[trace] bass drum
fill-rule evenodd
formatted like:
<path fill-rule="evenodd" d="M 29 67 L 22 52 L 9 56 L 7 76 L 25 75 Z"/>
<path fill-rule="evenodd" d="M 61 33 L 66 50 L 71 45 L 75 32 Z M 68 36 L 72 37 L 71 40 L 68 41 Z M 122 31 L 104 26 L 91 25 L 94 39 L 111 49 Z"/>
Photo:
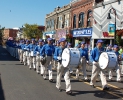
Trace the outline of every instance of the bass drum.
<path fill-rule="evenodd" d="M 115 53 L 113 52 L 105 52 L 101 53 L 101 54 L 99 58 L 99 64 L 100 68 L 104 70 L 105 69 L 112 69 L 116 67 L 117 63 L 117 57 Z"/>
<path fill-rule="evenodd" d="M 62 63 L 63 67 L 77 67 L 78 66 L 80 62 L 80 57 L 81 59 L 80 54 L 80 53 L 79 49 L 75 48 L 68 48 L 70 49 L 66 48 L 63 50 L 62 57 Z"/>

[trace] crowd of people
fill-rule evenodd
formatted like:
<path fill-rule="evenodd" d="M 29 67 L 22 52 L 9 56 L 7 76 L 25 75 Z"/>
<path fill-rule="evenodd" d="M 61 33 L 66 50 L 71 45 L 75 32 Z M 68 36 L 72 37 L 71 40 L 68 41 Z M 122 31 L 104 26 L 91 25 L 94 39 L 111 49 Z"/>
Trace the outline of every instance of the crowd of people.
<path fill-rule="evenodd" d="M 53 82 L 55 81 L 53 78 L 53 72 L 52 70 L 53 68 L 57 70 L 56 87 L 60 92 L 62 91 L 61 86 L 61 77 L 64 76 L 64 78 L 66 86 L 66 92 L 68 95 L 72 95 L 73 94 L 71 90 L 70 75 L 72 75 L 74 73 L 74 69 L 71 67 L 64 67 L 62 64 L 62 53 L 65 48 L 71 48 L 71 43 L 66 43 L 66 39 L 64 38 L 58 39 L 60 40 L 56 42 L 56 44 L 53 43 L 52 38 L 48 38 L 45 42 L 41 39 L 40 39 L 37 41 L 34 40 L 36 39 L 27 40 L 23 40 L 15 41 L 11 39 L 7 40 L 6 45 L 7 50 L 10 54 L 11 56 L 15 57 L 20 60 L 20 62 L 24 64 L 25 66 L 29 66 L 29 69 L 34 69 L 38 74 L 42 74 L 41 75 L 45 81 L 47 78 L 47 70 L 48 72 L 49 78 L 49 82 Z M 80 73 L 82 68 L 82 70 L 84 78 L 84 81 L 91 81 L 90 82 L 90 86 L 94 88 L 95 87 L 95 83 L 98 75 L 100 75 L 102 85 L 102 89 L 105 90 L 109 90 L 109 88 L 107 85 L 106 75 L 105 73 L 106 71 L 101 69 L 99 66 L 99 62 L 98 61 L 101 53 L 104 52 L 114 52 L 116 55 L 118 59 L 116 67 L 113 69 L 108 69 L 109 75 L 109 80 L 111 81 L 113 76 L 111 72 L 115 70 L 117 76 L 116 80 L 117 82 L 121 82 L 121 74 L 123 74 L 123 60 L 122 62 L 123 56 L 123 48 L 116 45 L 112 46 L 113 45 L 109 45 L 105 48 L 106 49 L 102 48 L 103 42 L 102 40 L 98 40 L 94 49 L 90 51 L 90 54 L 88 48 L 85 48 L 85 42 L 82 42 L 75 46 L 77 47 L 74 48 L 78 48 L 80 52 L 80 56 L 81 58 L 80 62 L 76 68 L 75 67 L 76 72 L 75 70 L 76 79 L 79 79 Z M 87 78 L 86 65 L 90 63 L 91 62 L 92 64 L 92 72 L 91 79 L 89 80 L 89 79 L 88 76 Z"/>

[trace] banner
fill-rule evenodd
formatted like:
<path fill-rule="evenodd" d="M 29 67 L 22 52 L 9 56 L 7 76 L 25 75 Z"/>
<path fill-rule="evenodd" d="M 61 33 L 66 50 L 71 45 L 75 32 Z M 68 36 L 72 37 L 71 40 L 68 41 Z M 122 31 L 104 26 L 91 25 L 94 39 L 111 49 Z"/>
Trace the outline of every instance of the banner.
<path fill-rule="evenodd" d="M 74 37 L 85 37 L 92 36 L 92 28 L 81 28 L 83 29 L 78 29 L 72 30 L 73 36 Z"/>
<path fill-rule="evenodd" d="M 116 28 L 115 30 L 115 24 L 109 24 L 108 31 L 109 35 L 107 36 L 114 36 Z"/>

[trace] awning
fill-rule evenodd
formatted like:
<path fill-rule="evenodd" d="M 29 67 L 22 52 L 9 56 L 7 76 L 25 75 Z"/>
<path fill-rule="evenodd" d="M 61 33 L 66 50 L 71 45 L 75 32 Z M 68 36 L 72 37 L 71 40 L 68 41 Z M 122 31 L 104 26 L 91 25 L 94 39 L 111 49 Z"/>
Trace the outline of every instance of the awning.
<path fill-rule="evenodd" d="M 82 28 L 80 29 L 76 29 L 72 30 L 73 37 L 88 37 L 92 36 L 92 28 Z"/>

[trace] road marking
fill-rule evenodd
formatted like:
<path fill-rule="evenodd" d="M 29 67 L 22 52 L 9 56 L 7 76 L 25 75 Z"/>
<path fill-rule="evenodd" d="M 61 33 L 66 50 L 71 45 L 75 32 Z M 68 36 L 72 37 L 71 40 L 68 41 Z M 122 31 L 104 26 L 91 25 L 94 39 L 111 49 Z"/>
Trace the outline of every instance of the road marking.
<path fill-rule="evenodd" d="M 114 93 L 109 91 L 104 91 L 114 96 L 118 97 L 118 98 L 123 99 L 123 97 L 120 96 Z M 85 84 L 90 85 L 89 82 L 85 82 L 82 80 L 79 79 L 79 81 L 84 82 Z M 103 91 L 103 89 L 97 86 L 94 87 L 100 90 Z M 73 76 L 71 76 L 73 79 L 76 79 L 76 77 Z M 111 86 L 115 88 L 117 87 L 110 84 L 110 86 Z M 118 88 L 118 87 L 117 88 Z"/>
<path fill-rule="evenodd" d="M 115 88 L 116 89 L 123 90 L 123 89 L 120 88 L 111 84 L 108 84 L 109 86 Z"/>

